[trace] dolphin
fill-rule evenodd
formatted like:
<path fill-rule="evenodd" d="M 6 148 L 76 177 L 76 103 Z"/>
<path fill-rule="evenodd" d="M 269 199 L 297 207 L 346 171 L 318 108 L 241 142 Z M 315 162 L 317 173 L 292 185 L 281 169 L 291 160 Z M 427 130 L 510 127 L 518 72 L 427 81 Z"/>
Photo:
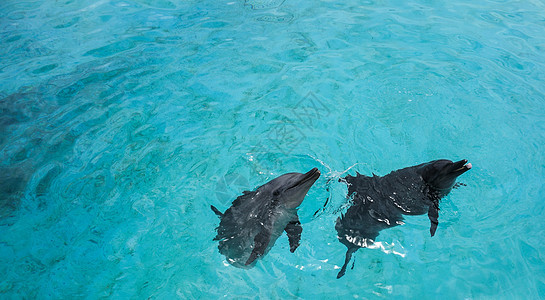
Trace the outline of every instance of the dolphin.
<path fill-rule="evenodd" d="M 274 244 L 277 238 L 286 230 L 292 254 L 299 245 L 302 228 L 297 213 L 297 208 L 302 202 L 308 191 L 321 174 L 316 167 L 304 174 L 298 173 L 288 173 L 280 176 L 259 187 L 254 191 L 246 191 L 232 202 L 232 206 L 222 213 L 215 207 L 211 205 L 211 208 L 220 219 L 220 223 L 217 229 L 217 236 L 213 239 L 219 241 L 218 251 L 224 255 L 229 263 L 236 267 L 248 269 L 254 266 L 257 259 L 265 256 Z"/>
<path fill-rule="evenodd" d="M 448 194 L 455 185 L 456 178 L 471 169 L 472 165 L 465 159 L 457 162 L 441 159 L 394 171 L 383 177 L 375 176 L 369 177 L 358 173 L 354 176 L 347 175 L 344 179 L 348 186 L 348 196 L 353 198 L 346 213 L 337 219 L 335 227 L 337 231 L 339 241 L 348 248 L 343 266 L 337 276 L 338 279 L 345 274 L 347 265 L 351 259 L 353 253 L 359 249 L 372 245 L 381 230 L 403 224 L 403 215 L 421 215 L 427 213 L 431 223 L 430 234 L 434 237 L 438 224 L 439 200 Z"/>

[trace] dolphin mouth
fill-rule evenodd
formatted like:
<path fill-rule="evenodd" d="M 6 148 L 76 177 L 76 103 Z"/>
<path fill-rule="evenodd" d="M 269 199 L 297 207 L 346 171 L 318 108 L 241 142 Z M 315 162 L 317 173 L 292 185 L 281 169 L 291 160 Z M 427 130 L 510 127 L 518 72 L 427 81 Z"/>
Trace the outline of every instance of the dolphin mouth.
<path fill-rule="evenodd" d="M 464 159 L 457 162 L 453 163 L 450 173 L 455 173 L 456 176 L 458 176 L 471 169 L 472 168 L 472 164 L 467 161 L 468 160 Z"/>
<path fill-rule="evenodd" d="M 319 178 L 321 174 L 319 170 L 317 168 L 313 168 L 308 172 L 304 174 L 302 179 L 292 186 L 293 187 L 287 188 L 289 189 L 303 185 L 308 182 L 310 181 L 312 182 L 311 185 Z"/>

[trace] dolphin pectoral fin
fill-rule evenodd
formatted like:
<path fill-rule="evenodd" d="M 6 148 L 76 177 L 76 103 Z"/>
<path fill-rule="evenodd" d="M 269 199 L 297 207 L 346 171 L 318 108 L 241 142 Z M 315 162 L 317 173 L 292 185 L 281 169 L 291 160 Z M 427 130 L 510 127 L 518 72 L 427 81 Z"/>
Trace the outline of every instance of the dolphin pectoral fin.
<path fill-rule="evenodd" d="M 302 230 L 301 224 L 297 215 L 294 219 L 287 224 L 284 230 L 286 231 L 289 240 L 290 250 L 292 253 L 296 250 L 300 243 L 300 241 Z"/>
<path fill-rule="evenodd" d="M 347 266 L 350 261 L 352 257 L 352 254 L 357 251 L 358 248 L 354 247 L 355 248 L 348 248 L 348 250 L 347 250 L 344 264 L 339 272 L 337 276 L 337 280 L 338 279 L 345 275 L 346 270 Z"/>
<path fill-rule="evenodd" d="M 263 229 L 255 236 L 254 241 L 254 247 L 248 259 L 245 264 L 245 265 L 249 265 L 261 256 L 262 256 L 267 248 L 271 238 L 271 232 Z"/>
<path fill-rule="evenodd" d="M 431 224 L 430 229 L 430 233 L 432 237 L 433 237 L 435 233 L 438 226 L 438 213 L 439 209 L 437 204 L 433 203 L 429 206 L 428 215 Z"/>
<path fill-rule="evenodd" d="M 220 212 L 217 208 L 212 205 L 211 204 L 211 208 L 214 213 L 219 217 L 221 217 L 219 218 L 223 217 L 223 213 Z"/>

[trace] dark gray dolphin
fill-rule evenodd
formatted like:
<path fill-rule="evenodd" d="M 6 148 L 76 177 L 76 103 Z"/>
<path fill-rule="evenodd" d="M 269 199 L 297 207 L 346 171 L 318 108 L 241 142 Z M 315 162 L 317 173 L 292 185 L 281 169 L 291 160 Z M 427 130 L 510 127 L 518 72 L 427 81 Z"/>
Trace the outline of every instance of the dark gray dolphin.
<path fill-rule="evenodd" d="M 465 160 L 454 162 L 447 160 L 436 160 L 430 162 L 394 171 L 383 177 L 376 176 L 370 177 L 358 174 L 354 177 L 349 175 L 345 179 L 348 186 L 348 196 L 352 198 L 351 205 L 343 216 L 337 219 L 335 227 L 337 231 L 339 241 L 348 248 L 343 266 L 337 276 L 338 279 L 343 276 L 353 253 L 359 249 L 372 245 L 381 230 L 402 224 L 403 215 L 419 215 L 427 213 L 431 223 L 430 232 L 432 237 L 435 233 L 438 223 L 439 200 L 448 194 L 455 185 L 456 178 L 470 169 L 472 165 Z"/>
<path fill-rule="evenodd" d="M 315 168 L 305 174 L 297 173 L 288 173 L 276 178 L 261 186 L 252 192 L 246 191 L 232 202 L 232 206 L 223 213 L 213 206 L 210 207 L 220 218 L 220 223 L 217 229 L 217 235 L 213 240 L 219 240 L 219 250 L 233 266 L 244 268 L 250 268 L 254 266 L 257 259 L 266 255 L 282 232 L 286 231 L 290 246 L 290 251 L 294 252 L 299 245 L 302 228 L 297 213 L 297 208 L 302 202 L 308 191 L 320 175 L 319 169 Z"/>

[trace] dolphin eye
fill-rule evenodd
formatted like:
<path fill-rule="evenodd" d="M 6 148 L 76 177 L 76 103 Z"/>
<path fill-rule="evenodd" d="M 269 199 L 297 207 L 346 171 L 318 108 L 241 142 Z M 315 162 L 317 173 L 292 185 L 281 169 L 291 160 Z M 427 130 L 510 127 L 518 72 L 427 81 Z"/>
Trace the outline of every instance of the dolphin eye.
<path fill-rule="evenodd" d="M 277 190 L 276 189 L 273 193 L 273 196 L 279 196 L 280 194 L 281 193 Z"/>

